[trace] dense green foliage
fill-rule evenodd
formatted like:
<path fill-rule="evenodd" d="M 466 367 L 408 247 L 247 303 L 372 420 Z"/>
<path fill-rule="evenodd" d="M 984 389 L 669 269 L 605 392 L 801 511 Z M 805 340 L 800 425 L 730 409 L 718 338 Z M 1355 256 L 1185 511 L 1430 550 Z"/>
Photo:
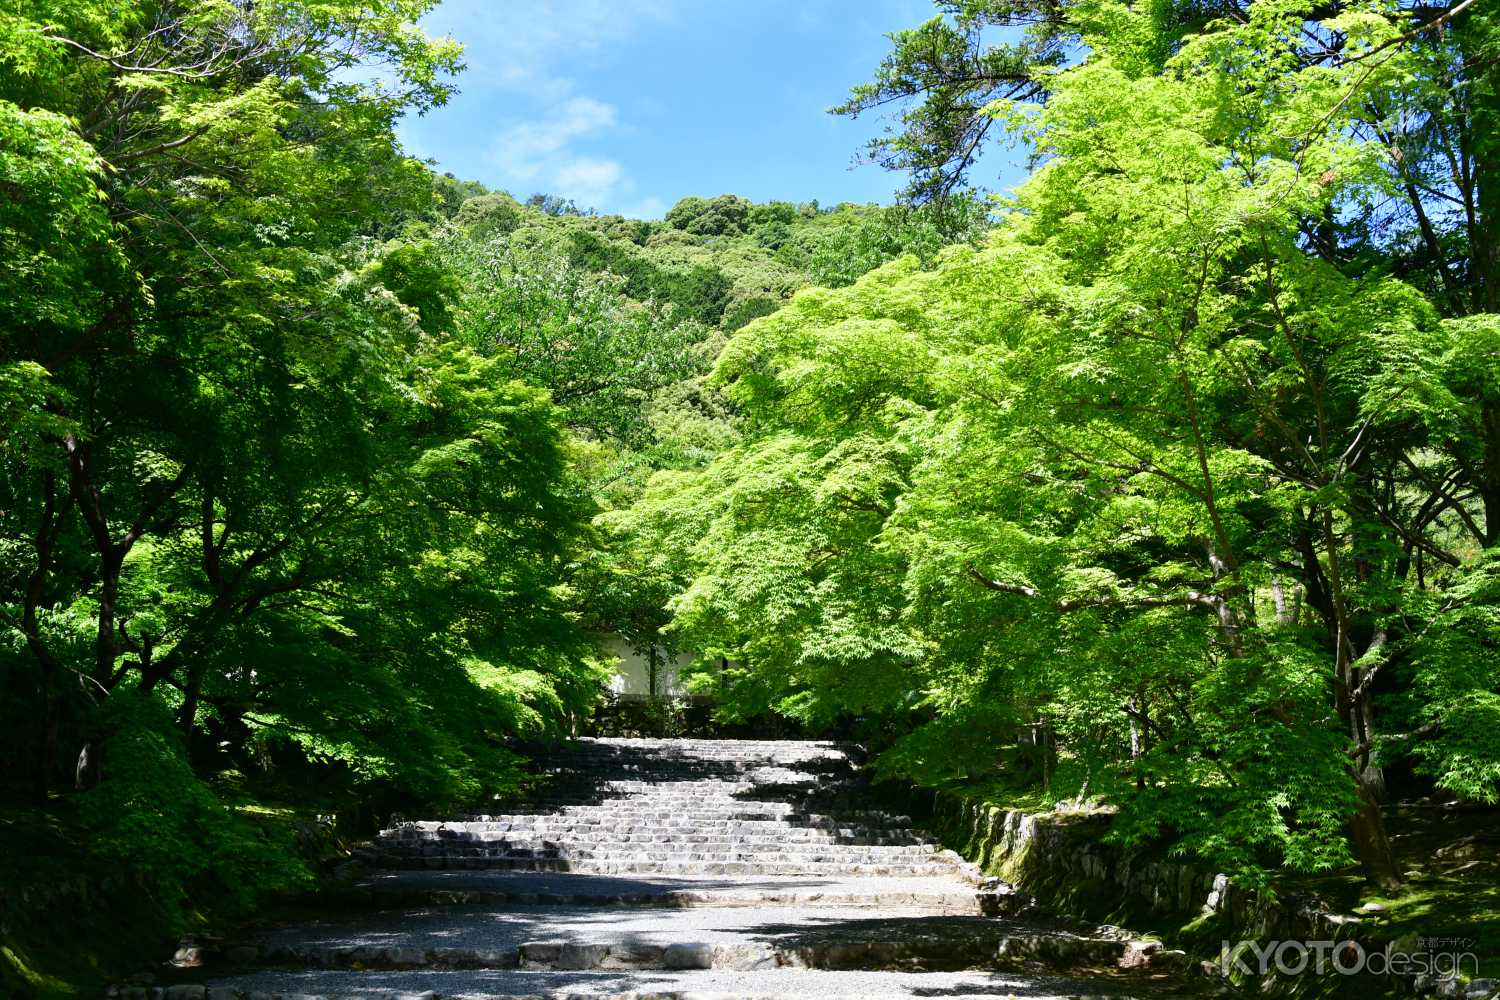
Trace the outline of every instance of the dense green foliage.
<path fill-rule="evenodd" d="M 1087 1 L 1065 5 L 1081 46 L 1071 67 L 1045 75 L 1046 104 L 987 103 L 982 113 L 1031 143 L 1040 163 L 984 250 L 950 251 L 935 271 L 892 263 L 841 291 L 809 290 L 729 341 L 712 376 L 743 411 L 744 437 L 703 471 L 659 473 L 638 505 L 610 519 L 678 581 L 673 629 L 712 664 L 698 680 L 733 712 L 779 711 L 812 721 L 863 713 L 899 736 L 881 758 L 886 773 L 919 781 L 1038 782 L 1058 796 L 1100 796 L 1123 805 L 1119 836 L 1170 843 L 1254 879 L 1280 866 L 1317 870 L 1361 860 L 1375 879 L 1397 879 L 1379 808 L 1387 769 L 1484 802 L 1500 791 L 1500 667 L 1494 546 L 1500 529 L 1500 320 L 1493 313 L 1491 177 L 1493 22 L 1479 13 L 1414 32 L 1404 11 L 1373 2 L 1320 7 L 1268 0 L 1198 26 L 1160 23 L 1153 7 Z M 1443 257 L 1422 267 L 1422 234 L 1400 226 L 1448 198 L 1474 211 L 1444 214 Z M 1425 171 L 1419 199 L 1399 203 L 1416 163 Z M 1445 181 L 1432 164 L 1450 153 L 1458 171 Z"/>
<path fill-rule="evenodd" d="M 524 202 L 447 176 L 436 180 L 441 199 L 431 213 L 410 225 L 457 285 L 451 298 L 462 340 L 503 360 L 507 374 L 546 388 L 575 439 L 576 473 L 604 515 L 633 504 L 652 472 L 700 468 L 737 439 L 738 419 L 728 399 L 704 381 L 727 334 L 780 308 L 796 290 L 808 285 L 846 286 L 871 269 L 905 255 L 931 267 L 943 246 L 980 240 L 988 224 L 988 207 L 978 198 L 955 198 L 941 219 L 933 209 L 751 202 L 732 195 L 683 198 L 657 222 L 596 215 L 539 195 Z M 658 555 L 605 529 L 595 550 L 570 578 L 582 623 L 593 631 L 617 633 L 646 655 L 660 655 L 678 646 L 665 604 L 674 586 Z"/>
<path fill-rule="evenodd" d="M 35 921 L 18 900 L 75 876 L 116 893 L 103 908 L 139 914 L 122 944 L 188 927 L 205 910 L 229 918 L 308 878 L 286 823 L 328 813 L 356 833 L 398 808 L 459 806 L 513 790 L 526 779 L 515 741 L 565 732 L 598 701 L 608 675 L 596 638 L 610 630 L 646 646 L 664 644 L 665 583 L 637 571 L 646 558 L 590 524 L 598 512 L 630 501 L 652 469 L 699 467 L 735 438 L 732 407 L 702 381 L 726 333 L 770 312 L 806 283 L 842 284 L 906 252 L 933 262 L 940 246 L 983 230 L 981 206 L 941 232 L 922 210 L 686 198 L 660 223 L 597 216 L 550 196 L 514 197 L 432 172 L 403 153 L 393 131 L 399 116 L 443 103 L 459 49 L 416 28 L 426 0 L 108 5 L 11 3 L 0 15 L 0 458 L 0 610 L 6 639 L 0 649 L 0 836 L 11 853 L 36 859 L 0 906 L 5 927 Z"/>
<path fill-rule="evenodd" d="M 451 280 L 422 241 L 382 241 L 401 218 L 427 212 L 434 192 L 428 169 L 403 155 L 391 131 L 397 114 L 442 103 L 458 49 L 414 27 L 427 3 L 9 4 L 0 20 L 0 189 L 0 381 L 4 394 L 0 681 L 4 796 L 61 817 L 64 839 L 36 859 L 44 884 L 53 852 L 66 871 L 145 879 L 141 892 L 157 901 L 156 932 L 178 928 L 204 900 L 228 912 L 304 877 L 292 855 L 224 806 L 241 780 L 296 788 L 301 809 L 331 812 L 409 800 L 456 801 L 512 786 L 519 772 L 506 740 L 558 726 L 593 702 L 603 673 L 558 581 L 586 537 L 591 506 L 570 472 L 571 446 L 553 403 L 482 346 L 452 336 Z M 380 84 L 348 83 L 354 65 L 383 67 Z"/>
<path fill-rule="evenodd" d="M 964 0 L 894 40 L 893 54 L 839 112 L 903 109 L 874 158 L 912 174 L 909 204 L 892 208 L 684 197 L 657 222 L 601 215 L 544 193 L 522 199 L 431 170 L 400 149 L 396 120 L 444 103 L 460 51 L 415 26 L 429 0 L 341 0 L 120 5 L 17 0 L 0 9 L 0 824 L 5 887 L 66 882 L 116 894 L 96 911 L 131 915 L 118 946 L 249 910 L 308 881 L 309 820 L 324 813 L 357 831 L 401 808 L 472 805 L 527 781 L 517 741 L 565 733 L 598 702 L 608 674 L 596 640 L 616 633 L 645 653 L 692 650 L 725 718 L 779 713 L 818 728 L 837 722 L 876 740 L 883 774 L 917 783 L 1015 786 L 1120 805 L 1119 837 L 1168 844 L 1256 880 L 1281 867 L 1323 871 L 1359 860 L 1378 881 L 1396 879 L 1379 807 L 1388 782 L 1491 803 L 1500 795 L 1500 157 L 1500 26 L 1474 4 Z M 1001 133 L 1029 146 L 1038 169 L 1003 211 L 966 189 L 984 146 Z M 32 916 L 0 893 L 0 926 Z"/>

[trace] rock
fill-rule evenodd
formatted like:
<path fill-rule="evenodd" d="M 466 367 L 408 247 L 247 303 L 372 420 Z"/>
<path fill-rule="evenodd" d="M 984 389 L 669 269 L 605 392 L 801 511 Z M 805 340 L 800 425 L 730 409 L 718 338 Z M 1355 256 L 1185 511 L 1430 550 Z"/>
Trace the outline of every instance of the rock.
<path fill-rule="evenodd" d="M 562 944 L 557 942 L 529 942 L 521 944 L 518 951 L 521 968 L 554 968 L 561 955 Z"/>
<path fill-rule="evenodd" d="M 1382 904 L 1373 902 L 1367 902 L 1358 908 L 1358 912 L 1374 916 L 1384 915 L 1387 911 L 1387 907 Z"/>
<path fill-rule="evenodd" d="M 476 963 L 482 968 L 515 968 L 518 964 L 518 956 L 515 951 L 503 949 L 476 949 L 473 953 Z"/>
<path fill-rule="evenodd" d="M 663 952 L 663 962 L 666 968 L 672 970 L 704 970 L 713 968 L 714 951 L 711 945 L 700 943 L 680 943 L 669 945 Z"/>
<path fill-rule="evenodd" d="M 183 968 L 196 968 L 204 965 L 205 949 L 197 940 L 183 939 L 175 951 L 171 961 L 172 966 Z"/>
<path fill-rule="evenodd" d="M 165 1000 L 205 1000 L 206 987 L 200 984 L 178 984 L 167 988 L 165 994 Z"/>
<path fill-rule="evenodd" d="M 1216 875 L 1209 885 L 1209 898 L 1203 906 L 1210 910 L 1221 910 L 1229 904 L 1229 877 L 1222 873 Z"/>
<path fill-rule="evenodd" d="M 1118 961 L 1118 967 L 1122 969 L 1143 969 L 1153 965 L 1152 959 L 1161 949 L 1161 942 L 1152 940 L 1137 940 L 1128 942 L 1125 950 Z"/>
<path fill-rule="evenodd" d="M 601 944 L 582 944 L 568 943 L 561 946 L 556 967 L 561 970 L 579 971 L 597 969 L 604 965 L 609 955 L 609 946 Z"/>
<path fill-rule="evenodd" d="M 1434 856 L 1447 861 L 1467 861 L 1476 859 L 1480 857 L 1483 849 L 1477 836 L 1468 836 L 1434 851 Z"/>
<path fill-rule="evenodd" d="M 1186 951 L 1174 949 L 1164 949 L 1151 956 L 1150 967 L 1154 970 L 1173 972 L 1187 969 L 1190 960 Z"/>
<path fill-rule="evenodd" d="M 1487 979 L 1475 979 L 1468 983 L 1464 994 L 1467 1000 L 1482 1000 L 1495 992 L 1496 988 L 1494 981 Z"/>

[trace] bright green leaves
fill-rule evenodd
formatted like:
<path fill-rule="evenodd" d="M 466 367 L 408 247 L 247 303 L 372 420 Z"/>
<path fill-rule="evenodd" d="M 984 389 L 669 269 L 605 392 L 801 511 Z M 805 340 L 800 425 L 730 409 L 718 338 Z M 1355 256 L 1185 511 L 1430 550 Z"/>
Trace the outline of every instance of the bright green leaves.
<path fill-rule="evenodd" d="M 1046 158 L 984 250 L 951 252 L 931 271 L 893 263 L 838 291 L 810 290 L 739 332 L 720 355 L 713 377 L 746 412 L 745 441 L 700 474 L 659 480 L 622 523 L 659 546 L 687 545 L 689 578 L 673 607 L 683 641 L 734 661 L 717 688 L 735 712 L 773 705 L 808 719 L 852 709 L 899 719 L 917 705 L 937 716 L 893 745 L 883 767 L 909 779 L 1041 782 L 1049 796 L 1101 796 L 1123 805 L 1120 837 L 1159 839 L 1254 880 L 1277 865 L 1320 871 L 1349 863 L 1345 823 L 1377 824 L 1357 803 L 1371 753 L 1406 755 L 1445 786 L 1482 800 L 1494 797 L 1494 664 L 1471 643 L 1492 625 L 1484 565 L 1487 424 L 1496 410 L 1489 320 L 1444 324 L 1422 293 L 1384 274 L 1341 265 L 1308 234 L 1389 185 L 1385 152 L 1356 132 L 1365 107 L 1411 72 L 1412 55 L 1396 44 L 1385 8 L 1351 7 L 1336 26 L 1308 26 L 1300 5 L 1257 2 L 1247 15 L 1163 40 L 1156 13 L 1116 4 L 1078 5 L 1087 50 L 1075 65 L 1048 75 L 1046 106 L 1010 113 Z M 1370 61 L 1306 61 L 1306 31 L 1339 31 Z M 1038 732 L 1058 739 L 1056 756 L 1036 752 Z M 972 724 L 990 744 L 972 746 L 956 735 Z M 1391 872 L 1380 852 L 1360 859 L 1376 874 Z"/>
<path fill-rule="evenodd" d="M 0 280 L 7 292 L 0 301 L 0 323 L 11 329 L 28 329 L 37 339 L 38 360 L 64 353 L 69 343 L 83 331 L 99 308 L 92 286 L 101 274 L 120 273 L 123 262 L 109 244 L 113 229 L 101 190 L 102 165 L 94 149 L 80 138 L 65 117 L 42 109 L 25 110 L 0 98 L 0 232 Z"/>
<path fill-rule="evenodd" d="M 646 442 L 649 403 L 655 394 L 701 370 L 704 364 L 699 346 L 706 333 L 696 324 L 655 308 L 628 303 L 620 294 L 620 283 L 609 275 L 590 274 L 544 248 L 521 249 L 497 238 L 486 242 L 452 241 L 444 251 L 465 289 L 459 302 L 461 338 L 497 359 L 514 375 L 546 388 L 576 430 L 638 447 Z"/>
<path fill-rule="evenodd" d="M 458 54 L 452 42 L 428 40 L 415 22 L 433 6 L 425 0 L 115 3 L 22 1 L 0 16 L 0 387 L 0 612 L 6 625 L 1 799 L 29 798 L 77 822 L 70 872 L 104 868 L 162 904 L 160 927 L 174 930 L 208 900 L 223 917 L 300 877 L 288 845 L 268 843 L 224 808 L 221 792 L 287 800 L 300 810 L 370 817 L 413 801 L 454 805 L 516 788 L 520 765 L 507 740 L 559 730 L 595 700 L 605 678 L 564 581 L 586 543 L 592 506 L 579 490 L 563 416 L 543 389 L 518 383 L 511 356 L 461 341 L 462 293 L 445 245 L 412 220 L 429 212 L 435 192 L 428 168 L 404 155 L 393 131 L 397 116 L 444 101 Z M 74 779 L 83 747 L 103 768 Z"/>
<path fill-rule="evenodd" d="M 251 825 L 227 813 L 190 767 L 180 735 L 171 728 L 169 712 L 156 698 L 128 690 L 111 699 L 100 723 L 107 735 L 99 749 L 103 772 L 98 786 L 77 797 L 79 831 L 89 838 L 89 847 L 118 871 L 148 871 L 168 896 L 154 900 L 169 932 L 186 930 L 175 911 L 192 909 L 199 899 L 216 898 L 226 912 L 246 913 L 258 893 L 306 886 L 311 876 L 288 844 L 275 842 Z"/>

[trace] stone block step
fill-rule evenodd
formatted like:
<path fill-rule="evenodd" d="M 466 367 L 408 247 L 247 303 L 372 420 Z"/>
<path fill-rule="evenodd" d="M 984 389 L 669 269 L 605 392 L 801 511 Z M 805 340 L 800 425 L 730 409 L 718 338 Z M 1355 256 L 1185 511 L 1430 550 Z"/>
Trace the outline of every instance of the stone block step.
<path fill-rule="evenodd" d="M 471 838 L 381 842 L 376 845 L 380 852 L 413 856 L 461 852 L 488 855 L 506 855 L 592 859 L 625 858 L 665 860 L 776 860 L 893 861 L 908 860 L 927 861 L 946 856 L 937 848 L 925 845 L 864 846 L 835 844 L 757 843 L 729 842 L 596 841 L 567 838 L 514 838 L 501 835 L 491 838 Z"/>
<path fill-rule="evenodd" d="M 818 834 L 838 834 L 854 837 L 903 835 L 915 837 L 910 826 L 902 823 L 860 823 L 792 816 L 707 816 L 682 810 L 623 811 L 616 810 L 570 811 L 562 813 L 514 814 L 477 820 L 430 820 L 424 823 L 403 823 L 388 829 L 386 835 L 399 835 L 403 831 L 436 831 L 440 829 L 461 829 L 503 831 L 518 829 L 571 829 L 578 832 L 616 830 L 640 831 L 741 832 L 745 834 L 773 834 L 779 832 Z"/>
<path fill-rule="evenodd" d="M 536 873 L 472 870 L 379 872 L 351 886 L 342 896 L 345 902 L 382 908 L 467 905 L 514 906 L 659 907 L 784 907 L 869 911 L 918 910 L 933 914 L 1015 916 L 1030 907 L 1030 898 L 999 883 L 981 888 L 950 876 L 921 878 L 815 878 L 788 876 L 719 878 L 710 876 L 648 879 L 568 873 Z"/>
<path fill-rule="evenodd" d="M 627 829 L 522 827 L 504 830 L 489 828 L 442 828 L 394 831 L 377 839 L 382 843 L 457 841 L 466 842 L 510 841 L 572 841 L 596 845 L 623 846 L 631 844 L 724 845 L 787 845 L 867 847 L 933 847 L 932 842 L 914 837 L 836 835 L 821 831 L 789 830 L 779 833 L 739 833 L 728 831 L 700 831 L 689 828 L 675 829 Z"/>
<path fill-rule="evenodd" d="M 687 972 L 652 976 L 649 989 L 619 988 L 619 973 L 509 973 L 480 976 L 488 990 L 476 990 L 465 982 L 475 973 L 381 973 L 359 976 L 360 984 L 348 984 L 349 973 L 285 973 L 189 987 L 160 988 L 128 987 L 120 991 L 120 1000 L 808 1000 L 911 1000 L 917 997 L 1024 997 L 1028 1000 L 1170 1000 L 1165 993 L 1131 994 L 1116 985 L 1047 976 L 976 975 L 971 973 L 810 973 L 795 969 L 764 973 Z"/>
<path fill-rule="evenodd" d="M 299 926 L 295 931 L 269 931 L 224 953 L 236 963 L 333 969 L 392 969 L 413 968 L 654 971 L 696 969 L 751 971 L 780 968 L 891 971 L 950 971 L 1003 964 L 1073 969 L 1116 967 L 1129 945 L 1116 937 L 1090 937 L 1059 926 L 1045 927 L 977 916 L 933 915 L 917 909 L 897 909 L 875 915 L 866 910 L 828 908 L 811 914 L 795 907 L 700 910 L 634 910 L 532 906 L 498 910 L 479 907 L 389 911 Z"/>
<path fill-rule="evenodd" d="M 433 856 L 381 855 L 381 866 L 399 870 L 420 869 L 489 869 L 530 872 L 571 872 L 612 875 L 708 875 L 731 876 L 796 875 L 912 877 L 960 875 L 959 865 L 939 862 L 915 864 L 893 863 L 777 862 L 736 861 L 710 862 L 680 861 L 603 861 L 513 857 L 488 857 L 446 853 Z"/>
<path fill-rule="evenodd" d="M 490 852 L 477 851 L 455 851 L 395 853 L 381 856 L 381 865 L 398 868 L 432 868 L 434 859 L 440 863 L 435 867 L 447 867 L 441 862 L 452 862 L 453 867 L 509 867 L 513 863 L 559 864 L 564 867 L 543 869 L 589 871 L 606 865 L 612 871 L 654 871 L 658 865 L 663 873 L 672 868 L 701 869 L 706 874 L 806 874 L 826 871 L 831 874 L 882 875 L 905 873 L 941 874 L 958 870 L 954 864 L 937 859 L 895 859 L 811 856 L 804 858 L 768 855 L 710 854 L 595 854 L 564 852 Z"/>
<path fill-rule="evenodd" d="M 544 850 L 514 849 L 507 847 L 448 847 L 439 846 L 413 850 L 399 850 L 381 855 L 381 865 L 391 860 L 427 862 L 429 858 L 461 858 L 467 861 L 569 861 L 581 864 L 662 865 L 789 865 L 800 869 L 813 865 L 941 865 L 954 863 L 935 855 L 908 855 L 888 856 L 859 853 L 781 853 L 720 850 L 697 852 L 657 850 L 590 850 L 579 847 Z"/>
<path fill-rule="evenodd" d="M 941 849 L 929 844 L 907 842 L 887 843 L 865 843 L 876 838 L 811 839 L 803 838 L 779 838 L 768 835 L 750 837 L 716 836 L 688 833 L 666 834 L 645 832 L 578 835 L 557 831 L 424 831 L 414 835 L 378 838 L 375 843 L 384 850 L 415 849 L 439 847 L 508 848 L 518 850 L 553 850 L 564 848 L 594 852 L 615 851 L 626 853 L 645 851 L 703 852 L 724 851 L 789 854 L 861 854 L 886 857 L 930 856 Z"/>
<path fill-rule="evenodd" d="M 402 823 L 383 831 L 387 836 L 434 831 L 441 828 L 478 831 L 561 830 L 579 833 L 620 831 L 639 832 L 716 833 L 763 834 L 862 836 L 897 836 L 922 839 L 905 826 L 839 822 L 831 820 L 801 821 L 772 818 L 723 817 L 711 819 L 673 814 L 626 814 L 592 815 L 571 813 L 559 814 L 518 815 L 487 820 L 426 821 L 420 824 Z"/>
<path fill-rule="evenodd" d="M 935 997 L 1024 997 L 1029 1000 L 1172 1000 L 1172 996 L 1158 988 L 1134 988 L 1129 984 L 1044 974 L 990 973 L 893 973 L 825 972 L 789 969 L 749 973 L 690 971 L 651 974 L 644 982 L 623 981 L 619 972 L 475 972 L 430 970 L 352 974 L 334 971 L 263 973 L 251 976 L 211 980 L 206 984 L 178 987 L 173 994 L 136 987 L 121 992 L 120 1000 L 810 1000 L 910 1000 Z"/>
<path fill-rule="evenodd" d="M 691 865 L 708 864 L 718 865 L 739 864 L 807 869 L 812 866 L 917 867 L 953 865 L 951 861 L 933 855 L 885 857 L 857 853 L 841 854 L 813 853 L 799 854 L 729 851 L 593 851 L 581 848 L 553 849 L 475 848 L 435 846 L 394 852 L 381 855 L 381 863 L 421 862 L 424 866 L 430 858 L 458 858 L 467 861 L 560 861 L 581 864 L 612 864 L 629 865 L 652 864 Z"/>
<path fill-rule="evenodd" d="M 442 946 L 425 949 L 407 946 L 300 946 L 258 950 L 255 959 L 268 965 L 335 969 L 388 970 L 430 967 L 453 969 L 516 969 L 539 971 L 627 970 L 631 971 L 812 969 L 842 971 L 955 971 L 1006 964 L 1075 970 L 1116 967 L 1126 950 L 1126 942 L 1106 939 L 1069 938 L 1036 933 L 920 936 L 898 929 L 885 939 L 716 943 L 689 940 L 667 944 L 626 942 L 586 943 L 564 940 L 527 941 L 512 949 Z"/>
<path fill-rule="evenodd" d="M 511 822 L 523 817 L 556 817 L 598 822 L 638 820 L 674 820 L 680 825 L 690 823 L 719 823 L 739 821 L 775 822 L 803 827 L 857 827 L 869 829 L 911 829 L 912 825 L 907 818 L 894 816 L 872 817 L 840 813 L 836 815 L 820 814 L 814 815 L 793 809 L 764 808 L 738 803 L 715 807 L 700 801 L 664 802 L 653 799 L 637 799 L 563 804 L 534 803 L 526 807 L 526 811 L 484 818 Z M 458 821 L 472 821 L 470 817 L 457 817 Z"/>
<path fill-rule="evenodd" d="M 196 982 L 174 985 L 171 997 L 126 989 L 119 1000 L 337 1000 L 579 998 L 762 1000 L 1014 995 L 1041 998 L 1130 995 L 1141 982 L 1124 968 L 1148 965 L 1161 949 L 1040 920 L 1025 894 L 1011 892 L 913 828 L 910 817 L 875 808 L 848 746 L 798 741 L 590 739 L 561 748 L 538 761 L 552 779 L 546 791 L 506 811 L 395 823 L 355 856 L 372 870 L 344 893 L 341 915 L 266 931 L 225 954 L 242 964 L 232 975 L 211 964 Z"/>
<path fill-rule="evenodd" d="M 474 823 L 515 822 L 528 819 L 552 819 L 585 822 L 604 822 L 643 818 L 676 820 L 679 824 L 706 822 L 711 823 L 743 822 L 788 824 L 810 828 L 912 828 L 909 817 L 886 814 L 877 817 L 845 812 L 834 815 L 790 808 L 777 808 L 775 804 L 754 805 L 740 802 L 717 809 L 707 809 L 697 802 L 665 806 L 642 800 L 617 800 L 605 804 L 568 806 L 552 810 L 533 808 L 528 812 L 461 816 L 442 821 L 448 823 Z"/>

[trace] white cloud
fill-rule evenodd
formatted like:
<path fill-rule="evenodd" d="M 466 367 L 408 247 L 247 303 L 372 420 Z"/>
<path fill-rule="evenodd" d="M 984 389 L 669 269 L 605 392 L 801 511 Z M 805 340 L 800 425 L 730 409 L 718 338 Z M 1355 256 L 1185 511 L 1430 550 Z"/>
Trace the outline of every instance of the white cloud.
<path fill-rule="evenodd" d="M 546 112 L 541 118 L 512 125 L 501 132 L 491 145 L 491 158 L 495 164 L 516 178 L 528 180 L 539 176 L 567 153 L 569 145 L 575 140 L 593 138 L 614 128 L 617 122 L 617 113 L 614 106 L 586 97 L 574 97 Z"/>
<path fill-rule="evenodd" d="M 631 187 L 622 165 L 616 160 L 580 152 L 575 146 L 596 140 L 620 129 L 615 106 L 583 96 L 570 98 L 533 120 L 516 123 L 504 129 L 491 144 L 489 159 L 502 173 L 503 182 L 519 189 L 512 192 L 522 197 L 536 190 L 572 199 L 582 207 L 606 207 L 617 192 Z"/>
<path fill-rule="evenodd" d="M 484 101 L 485 106 L 504 109 L 484 157 L 497 173 L 484 179 L 523 198 L 538 191 L 573 199 L 580 206 L 609 211 L 636 192 L 624 164 L 590 146 L 629 129 L 614 105 L 581 93 L 569 70 L 583 60 L 607 58 L 609 52 L 624 49 L 639 33 L 673 23 L 688 7 L 685 0 L 533 0 L 524 3 L 489 0 L 448 0 L 423 22 L 429 33 L 452 35 L 465 42 L 467 69 L 458 80 L 464 102 Z"/>
<path fill-rule="evenodd" d="M 607 210 L 611 209 L 618 191 L 633 188 L 633 183 L 623 176 L 623 168 L 617 161 L 605 159 L 582 158 L 559 164 L 550 187 L 553 192 L 572 200 L 579 206 Z"/>
<path fill-rule="evenodd" d="M 595 192 L 595 197 L 590 200 L 597 201 L 610 192 L 622 179 L 623 169 L 617 161 L 605 159 L 581 158 L 560 164 L 553 175 L 558 192 L 580 200 L 580 192 Z"/>

